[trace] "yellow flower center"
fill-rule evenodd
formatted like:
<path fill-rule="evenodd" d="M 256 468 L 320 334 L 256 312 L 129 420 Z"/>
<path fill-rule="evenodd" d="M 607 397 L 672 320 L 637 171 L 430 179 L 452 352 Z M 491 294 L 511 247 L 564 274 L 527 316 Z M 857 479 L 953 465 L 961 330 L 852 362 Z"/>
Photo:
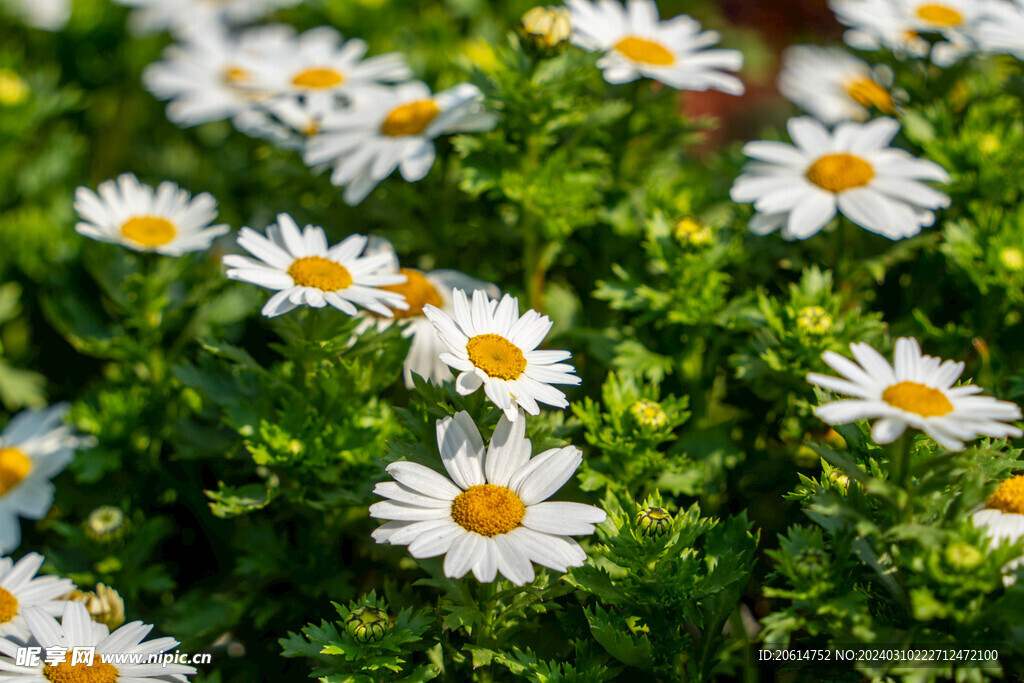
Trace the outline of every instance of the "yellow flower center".
<path fill-rule="evenodd" d="M 297 286 L 316 288 L 323 291 L 330 292 L 346 289 L 352 285 L 353 281 L 348 269 L 336 262 L 321 256 L 311 256 L 296 259 L 287 271 Z"/>
<path fill-rule="evenodd" d="M 489 377 L 510 380 L 518 378 L 525 370 L 527 363 L 523 353 L 520 349 L 502 336 L 495 334 L 485 334 L 472 337 L 467 344 L 467 352 L 471 363 L 485 372 Z"/>
<path fill-rule="evenodd" d="M 809 306 L 799 310 L 796 320 L 798 328 L 806 333 L 816 335 L 822 335 L 828 332 L 831 328 L 833 324 L 833 319 L 821 306 Z"/>
<path fill-rule="evenodd" d="M 425 99 L 406 103 L 394 108 L 387 116 L 381 125 L 382 134 L 394 137 L 417 135 L 421 135 L 440 112 L 438 105 L 431 99 Z"/>
<path fill-rule="evenodd" d="M 684 244 L 696 247 L 705 246 L 711 243 L 713 238 L 710 227 L 692 218 L 683 218 L 676 222 L 673 231 L 677 239 Z"/>
<path fill-rule="evenodd" d="M 1005 513 L 1024 514 L 1024 475 L 1018 475 L 1002 482 L 988 499 L 985 506 L 990 509 L 997 509 Z"/>
<path fill-rule="evenodd" d="M 999 257 L 1001 262 L 1008 270 L 1017 271 L 1024 269 L 1024 251 L 1016 247 L 1007 247 L 1000 251 Z"/>
<path fill-rule="evenodd" d="M 630 411 L 634 419 L 639 423 L 643 425 L 656 428 L 664 426 L 667 422 L 667 416 L 660 404 L 654 401 L 647 399 L 641 399 L 631 406 Z"/>
<path fill-rule="evenodd" d="M 30 472 L 32 468 L 32 461 L 21 449 L 10 447 L 0 448 L 0 497 L 6 494 L 20 483 Z"/>
<path fill-rule="evenodd" d="M 0 624 L 4 624 L 10 622 L 18 612 L 19 603 L 16 597 L 4 588 L 0 587 Z"/>
<path fill-rule="evenodd" d="M 419 270 L 403 268 L 399 271 L 407 277 L 406 282 L 400 284 L 380 287 L 380 289 L 397 293 L 403 295 L 409 307 L 407 310 L 394 310 L 394 318 L 408 318 L 422 315 L 424 306 L 428 304 L 438 307 L 443 306 L 443 300 L 439 292 L 426 278 Z"/>
<path fill-rule="evenodd" d="M 885 88 L 869 77 L 865 77 L 849 82 L 846 86 L 846 91 L 853 100 L 865 108 L 874 108 L 884 113 L 890 113 L 894 111 L 891 96 Z"/>
<path fill-rule="evenodd" d="M 322 89 L 334 87 L 344 82 L 345 78 L 342 74 L 335 70 L 327 68 L 313 68 L 302 71 L 293 77 L 292 82 L 295 86 L 313 89 Z"/>
<path fill-rule="evenodd" d="M 898 409 L 925 417 L 936 417 L 944 415 L 953 410 L 953 405 L 942 391 L 916 382 L 904 381 L 885 388 L 881 400 Z"/>
<path fill-rule="evenodd" d="M 634 36 L 628 36 L 616 42 L 614 49 L 631 61 L 658 66 L 668 66 L 674 64 L 676 60 L 675 55 L 661 44 L 651 40 Z"/>
<path fill-rule="evenodd" d="M 451 513 L 453 520 L 466 530 L 488 537 L 508 533 L 518 527 L 525 513 L 526 507 L 516 495 L 506 487 L 489 484 L 472 486 L 457 496 L 452 504 Z"/>
<path fill-rule="evenodd" d="M 929 23 L 940 26 L 959 26 L 963 21 L 963 17 L 961 13 L 954 9 L 942 4 L 932 3 L 919 6 L 916 11 L 918 17 L 923 20 Z"/>
<path fill-rule="evenodd" d="M 874 176 L 874 171 L 871 165 L 862 158 L 847 153 L 826 154 L 812 164 L 806 173 L 806 177 L 813 183 L 830 192 L 836 193 L 863 186 L 869 183 Z"/>
<path fill-rule="evenodd" d="M 94 654 L 91 662 L 80 662 L 74 665 L 70 664 L 71 652 L 66 653 L 66 660 L 54 666 L 44 665 L 42 676 L 53 683 L 116 683 L 119 675 L 118 669 L 111 664 L 99 661 Z"/>
<path fill-rule="evenodd" d="M 237 66 L 229 66 L 224 69 L 223 76 L 225 82 L 229 84 L 233 84 L 245 82 L 251 80 L 251 75 L 249 71 Z"/>
<path fill-rule="evenodd" d="M 140 246 L 151 248 L 166 245 L 177 236 L 176 226 L 165 218 L 154 216 L 137 216 L 129 219 L 122 224 L 120 231 L 125 238 Z"/>

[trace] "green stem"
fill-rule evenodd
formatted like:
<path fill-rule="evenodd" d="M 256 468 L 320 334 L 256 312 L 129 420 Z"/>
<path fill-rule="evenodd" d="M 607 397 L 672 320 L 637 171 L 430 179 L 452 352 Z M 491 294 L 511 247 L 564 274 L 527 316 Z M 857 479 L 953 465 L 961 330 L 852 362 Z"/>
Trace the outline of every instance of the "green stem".
<path fill-rule="evenodd" d="M 906 431 L 894 442 L 886 446 L 886 450 L 889 458 L 890 480 L 899 487 L 905 489 L 909 472 L 910 448 L 910 440 Z"/>

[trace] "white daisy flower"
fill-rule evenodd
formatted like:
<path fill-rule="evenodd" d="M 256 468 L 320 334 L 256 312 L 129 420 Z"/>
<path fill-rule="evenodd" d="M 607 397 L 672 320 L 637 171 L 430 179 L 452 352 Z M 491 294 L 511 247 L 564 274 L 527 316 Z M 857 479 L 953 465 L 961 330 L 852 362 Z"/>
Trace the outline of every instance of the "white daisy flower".
<path fill-rule="evenodd" d="M 280 97 L 260 104 L 260 106 L 241 113 L 234 118 L 234 125 L 242 132 L 248 135 L 269 140 L 284 148 L 299 150 L 304 149 L 308 138 L 316 134 L 320 131 L 324 118 L 346 106 L 337 98 L 312 98 Z"/>
<path fill-rule="evenodd" d="M 873 69 L 864 61 L 841 49 L 803 45 L 788 47 L 782 54 L 782 68 L 778 81 L 779 90 L 782 95 L 826 124 L 849 120 L 863 121 L 869 119 L 875 109 L 888 114 L 894 113 L 893 100 L 888 88 L 891 83 L 891 73 Z"/>
<path fill-rule="evenodd" d="M 276 95 L 333 96 L 356 97 L 360 92 L 409 79 L 413 74 L 400 53 L 390 53 L 363 59 L 368 49 L 367 43 L 359 39 L 343 40 L 341 34 L 333 28 L 322 26 L 296 36 L 290 28 L 287 32 L 282 28 L 275 42 L 261 52 L 261 57 L 251 63 L 251 79 L 239 85 L 257 92 L 268 92 Z"/>
<path fill-rule="evenodd" d="M 99 241 L 120 244 L 136 251 L 154 251 L 163 255 L 180 256 L 185 253 L 207 249 L 215 238 L 228 232 L 229 225 L 209 225 L 217 217 L 216 202 L 210 194 L 205 192 L 193 197 L 173 183 L 165 181 L 156 188 L 141 184 L 133 174 L 121 174 L 116 181 L 105 181 L 98 186 L 98 194 L 84 187 L 79 187 L 76 191 L 74 207 L 83 221 L 76 224 L 76 232 Z"/>
<path fill-rule="evenodd" d="M 839 21 L 851 28 L 844 37 L 847 44 L 857 49 L 873 50 L 884 48 L 893 51 L 897 57 L 922 57 L 928 55 L 930 49 L 932 62 L 940 66 L 949 66 L 974 50 L 975 44 L 973 37 L 978 22 L 984 15 L 987 1 L 973 0 L 831 0 L 830 5 Z M 944 37 L 932 46 L 922 35 Z"/>
<path fill-rule="evenodd" d="M 236 37 L 230 36 L 220 24 L 212 24 L 188 34 L 180 44 L 171 45 L 164 51 L 162 60 L 147 66 L 143 72 L 143 81 L 147 89 L 158 99 L 171 101 L 166 108 L 169 121 L 185 127 L 212 121 L 238 117 L 273 98 L 273 92 L 261 92 L 252 87 L 256 66 L 264 53 L 274 51 L 292 35 L 292 28 L 279 25 L 263 26 L 246 30 Z"/>
<path fill-rule="evenodd" d="M 31 635 L 24 618 L 25 610 L 34 606 L 42 609 L 53 617 L 61 614 L 67 595 L 76 588 L 69 579 L 53 576 L 35 576 L 44 561 L 43 556 L 35 552 L 27 554 L 15 563 L 8 557 L 0 558 L 0 638 L 27 641 Z"/>
<path fill-rule="evenodd" d="M 984 529 L 992 547 L 997 546 L 1004 541 L 1015 542 L 1024 536 L 1024 475 L 1017 475 L 1002 482 L 988 499 L 983 509 L 978 510 L 972 514 L 972 520 L 975 525 Z M 1024 556 L 1003 566 L 1003 572 L 1009 572 L 1024 564 Z M 1015 583 L 1015 577 L 1006 576 L 1003 583 L 1008 586 Z"/>
<path fill-rule="evenodd" d="M 130 17 L 130 24 L 133 32 L 144 33 L 166 30 L 178 33 L 184 33 L 218 24 L 245 24 L 264 17 L 279 9 L 300 4 L 300 0 L 115 0 L 118 4 L 135 8 Z"/>
<path fill-rule="evenodd" d="M 9 553 L 19 545 L 21 537 L 19 517 L 34 520 L 43 519 L 53 502 L 54 487 L 50 480 L 64 469 L 74 456 L 75 449 L 84 444 L 63 421 L 69 409 L 68 404 L 58 404 L 41 411 L 23 411 L 11 419 L 0 436 L 0 553 Z"/>
<path fill-rule="evenodd" d="M 905 151 L 887 146 L 899 129 L 899 123 L 891 118 L 880 118 L 864 124 L 850 122 L 840 123 L 831 134 L 824 125 L 808 116 L 789 119 L 787 127 L 795 145 L 771 141 L 749 142 L 743 152 L 754 160 L 746 165 L 732 187 L 730 195 L 735 202 L 753 202 L 757 212 L 748 224 L 752 232 L 763 236 L 780 228 L 785 239 L 804 239 L 818 232 L 839 212 L 865 229 L 895 239 L 912 236 L 935 221 L 933 210 L 949 206 L 950 200 L 946 195 L 926 185 L 923 181 L 949 182 L 949 175 L 934 162 L 915 158 Z"/>
<path fill-rule="evenodd" d="M 34 665 L 20 665 L 16 663 L 18 644 L 8 640 L 0 639 L 0 679 L 5 681 L 31 683 L 116 683 L 144 683 L 148 681 L 188 681 L 186 676 L 196 674 L 196 669 L 191 666 L 169 663 L 112 663 L 103 661 L 105 655 L 139 655 L 143 661 L 149 656 L 164 653 L 180 644 L 174 638 L 166 637 L 142 642 L 153 627 L 138 621 L 126 624 L 111 633 L 107 626 L 93 621 L 84 605 L 74 601 L 67 601 L 64 605 L 60 623 L 40 607 L 28 607 L 25 611 L 25 620 L 35 642 L 45 650 Z M 66 650 L 65 660 L 52 666 L 46 663 L 46 648 L 61 648 Z M 72 665 L 72 649 L 77 648 L 95 648 L 92 657 Z"/>
<path fill-rule="evenodd" d="M 991 2 L 987 5 L 985 16 L 979 23 L 976 30 L 976 38 L 985 51 L 997 53 L 1007 53 L 1013 55 L 1019 59 L 1024 60 L 1024 0 L 1016 0 L 1016 2 Z"/>
<path fill-rule="evenodd" d="M 367 318 L 356 330 L 357 335 L 374 326 L 381 332 L 396 322 L 402 326 L 402 337 L 412 339 L 408 354 L 403 364 L 403 375 L 406 387 L 412 389 L 414 385 L 412 375 L 417 374 L 425 379 L 440 384 L 454 378 L 440 356 L 447 348 L 437 334 L 433 325 L 423 312 L 424 306 L 431 305 L 439 308 L 450 315 L 454 313 L 454 289 L 473 291 L 479 289 L 494 297 L 500 296 L 500 290 L 494 285 L 471 277 L 455 270 L 437 270 L 425 272 L 408 268 L 400 268 L 397 257 L 390 243 L 382 238 L 370 238 L 371 242 L 365 253 L 387 253 L 392 261 L 392 268 L 406 276 L 406 282 L 381 288 L 404 296 L 408 309 L 394 311 L 394 316 L 390 318 L 371 313 L 367 314 Z"/>
<path fill-rule="evenodd" d="M 0 0 L 0 6 L 5 8 L 29 26 L 48 31 L 60 31 L 66 26 L 71 14 L 71 0 Z"/>
<path fill-rule="evenodd" d="M 286 313 L 300 305 L 322 308 L 329 305 L 349 315 L 357 315 L 357 305 L 389 318 L 393 309 L 406 309 L 408 305 L 401 294 L 385 290 L 381 286 L 401 284 L 406 277 L 389 269 L 390 258 L 386 255 L 361 256 L 368 239 L 361 235 L 351 235 L 336 245 L 329 247 L 323 228 L 307 225 L 302 232 L 289 215 L 283 213 L 278 215 L 278 223 L 268 227 L 266 237 L 249 228 L 242 228 L 238 236 L 238 244 L 253 255 L 255 259 L 240 255 L 228 255 L 223 258 L 224 265 L 228 266 L 227 277 L 251 283 L 276 291 L 262 310 L 263 315 L 272 317 Z"/>
<path fill-rule="evenodd" d="M 593 506 L 569 502 L 545 502 L 569 480 L 582 461 L 582 451 L 572 446 L 550 449 L 531 458 L 532 444 L 525 436 L 525 420 L 510 421 L 503 416 L 496 427 L 486 454 L 479 430 L 465 411 L 437 422 L 437 437 L 441 458 L 450 478 L 414 462 L 394 462 L 386 468 L 396 481 L 379 483 L 373 492 L 388 499 L 370 506 L 370 517 L 390 520 L 371 534 L 378 543 L 407 546 L 413 558 L 426 558 L 444 555 L 444 572 L 447 577 L 460 578 L 471 570 L 479 582 L 491 582 L 498 572 L 518 586 L 534 579 L 532 562 L 560 572 L 583 565 L 587 555 L 571 536 L 593 534 L 594 525 L 606 520 L 605 512 Z"/>
<path fill-rule="evenodd" d="M 550 385 L 555 384 L 579 385 L 581 379 L 574 374 L 574 367 L 563 362 L 571 357 L 571 352 L 537 349 L 552 327 L 551 319 L 531 309 L 520 317 L 518 300 L 506 294 L 500 301 L 490 299 L 484 290 L 473 291 L 472 306 L 464 290 L 454 290 L 451 315 L 434 306 L 427 305 L 422 309 L 449 351 L 440 355 L 442 361 L 459 372 L 454 385 L 461 395 L 471 394 L 482 386 L 488 398 L 503 411 L 509 420 L 518 420 L 520 407 L 531 415 L 539 415 L 538 401 L 561 409 L 569 406 L 565 395 Z"/>
<path fill-rule="evenodd" d="M 344 201 L 351 205 L 358 204 L 385 178 L 397 168 L 407 182 L 417 182 L 426 176 L 435 161 L 434 139 L 444 134 L 485 130 L 494 127 L 496 117 L 483 109 L 481 92 L 473 85 L 465 83 L 432 95 L 428 87 L 420 82 L 411 82 L 389 89 L 376 91 L 355 99 L 351 109 L 327 116 L 322 123 L 322 133 L 310 139 L 304 159 L 309 166 L 330 162 L 334 167 L 330 182 L 338 186 L 345 186 Z"/>
<path fill-rule="evenodd" d="M 953 386 L 964 370 L 964 363 L 922 355 L 918 342 L 911 338 L 901 338 L 896 341 L 894 368 L 876 351 L 865 343 L 853 343 L 850 347 L 857 363 L 828 350 L 821 356 L 825 363 L 841 374 L 842 378 L 813 373 L 807 375 L 807 382 L 839 393 L 855 397 L 821 405 L 814 409 L 814 415 L 832 425 L 877 418 L 872 430 L 872 438 L 879 444 L 892 443 L 909 426 L 922 431 L 948 450 L 963 450 L 964 441 L 982 436 L 1001 438 L 1022 436 L 1022 430 L 1003 422 L 1021 418 L 1021 410 L 1016 404 L 978 395 L 982 389 L 973 385 Z"/>
<path fill-rule="evenodd" d="M 702 31 L 701 24 L 691 17 L 682 15 L 660 22 L 658 8 L 653 0 L 629 0 L 625 6 L 611 0 L 595 3 L 588 0 L 566 0 L 573 26 L 572 43 L 586 50 L 606 53 L 597 62 L 607 82 L 615 84 L 630 82 L 642 77 L 651 78 L 679 90 L 703 91 L 713 89 L 736 95 L 744 93 L 743 83 L 736 77 L 724 71 L 738 71 L 742 66 L 742 54 L 737 50 L 705 49 L 718 43 L 720 36 L 716 31 Z"/>

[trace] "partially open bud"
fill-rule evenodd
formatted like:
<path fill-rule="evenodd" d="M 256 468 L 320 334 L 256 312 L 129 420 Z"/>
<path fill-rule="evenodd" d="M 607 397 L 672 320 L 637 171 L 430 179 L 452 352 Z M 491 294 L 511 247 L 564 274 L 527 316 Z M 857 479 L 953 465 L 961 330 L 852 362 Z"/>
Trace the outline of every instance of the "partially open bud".
<path fill-rule="evenodd" d="M 90 513 L 84 524 L 85 532 L 92 540 L 102 543 L 109 543 L 119 539 L 123 536 L 126 530 L 126 520 L 124 512 L 115 506 L 104 505 L 97 508 Z"/>
<path fill-rule="evenodd" d="M 548 7 L 535 7 L 525 13 L 521 20 L 521 32 L 524 37 L 538 47 L 549 49 L 567 41 L 572 32 L 571 19 L 568 11 L 562 7 L 546 6 Z"/>
<path fill-rule="evenodd" d="M 637 528 L 641 535 L 650 538 L 657 538 L 668 534 L 671 529 L 673 521 L 671 516 L 665 509 L 658 507 L 648 507 L 641 510 L 637 515 L 636 524 Z"/>
<path fill-rule="evenodd" d="M 377 642 L 382 639 L 391 626 L 391 621 L 386 611 L 380 608 L 372 606 L 364 606 L 354 610 L 345 621 L 348 632 L 358 641 L 365 643 Z"/>
<path fill-rule="evenodd" d="M 30 91 L 26 82 L 15 72 L 9 69 L 0 69 L 0 105 L 12 106 L 17 105 L 23 102 L 28 98 Z"/>
<path fill-rule="evenodd" d="M 641 426 L 651 429 L 658 429 L 665 426 L 668 421 L 668 417 L 659 403 L 646 399 L 640 399 L 630 407 L 630 412 L 634 420 Z"/>
<path fill-rule="evenodd" d="M 94 592 L 85 592 L 76 590 L 67 596 L 69 600 L 83 603 L 94 621 L 104 624 L 112 631 L 116 629 L 125 622 L 124 602 L 118 592 L 102 583 L 98 583 Z"/>

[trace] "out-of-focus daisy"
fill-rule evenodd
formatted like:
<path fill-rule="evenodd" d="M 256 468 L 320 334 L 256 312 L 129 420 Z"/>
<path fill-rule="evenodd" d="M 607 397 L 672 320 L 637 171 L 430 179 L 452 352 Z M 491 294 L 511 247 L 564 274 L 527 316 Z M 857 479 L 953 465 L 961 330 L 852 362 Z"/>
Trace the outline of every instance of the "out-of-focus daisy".
<path fill-rule="evenodd" d="M 98 583 L 93 591 L 86 592 L 75 590 L 68 594 L 66 599 L 75 601 L 84 605 L 94 620 L 115 630 L 125 622 L 124 600 L 116 590 L 102 583 Z"/>
<path fill-rule="evenodd" d="M 157 98 L 170 101 L 167 107 L 167 118 L 182 127 L 240 116 L 272 98 L 273 92 L 261 92 L 253 87 L 255 67 L 264 53 L 287 41 L 293 31 L 288 27 L 277 25 L 252 28 L 235 37 L 229 35 L 221 24 L 214 24 L 189 33 L 180 44 L 171 45 L 164 51 L 162 60 L 147 66 L 143 73 L 143 81 L 147 89 Z"/>
<path fill-rule="evenodd" d="M 486 452 L 478 429 L 465 411 L 437 422 L 438 447 L 450 479 L 429 468 L 412 462 L 394 462 L 386 468 L 396 481 L 378 484 L 373 492 L 388 499 L 370 506 L 370 516 L 389 521 L 371 534 L 378 543 L 407 546 L 412 557 L 423 558 L 445 555 L 444 570 L 447 577 L 459 578 L 471 571 L 480 582 L 491 582 L 498 572 L 518 586 L 534 580 L 532 562 L 561 572 L 583 565 L 587 555 L 571 536 L 591 534 L 607 516 L 599 508 L 574 502 L 545 502 L 568 481 L 582 461 L 582 453 L 574 446 L 552 449 L 531 457 L 532 444 L 525 436 L 525 420 L 511 421 L 502 416 Z"/>
<path fill-rule="evenodd" d="M 1024 475 L 1017 475 L 1002 482 L 988 499 L 984 508 L 973 513 L 972 520 L 976 526 L 984 528 L 991 545 L 995 546 L 1004 541 L 1015 542 L 1024 536 Z M 1003 567 L 1004 572 L 1009 572 L 1024 563 L 1023 557 L 1009 563 Z M 1009 586 L 1015 582 L 1015 577 L 1004 577 L 1004 583 Z"/>
<path fill-rule="evenodd" d="M 789 47 L 784 51 L 778 85 L 781 94 L 823 122 L 829 124 L 847 120 L 863 121 L 869 118 L 874 110 L 889 114 L 894 113 L 893 100 L 888 88 L 891 84 L 891 73 L 873 69 L 864 61 L 841 49 L 802 45 Z"/>
<path fill-rule="evenodd" d="M 934 162 L 915 158 L 905 151 L 887 146 L 899 129 L 899 123 L 891 118 L 880 118 L 864 124 L 848 122 L 838 125 L 831 134 L 824 125 L 808 116 L 789 119 L 787 127 L 795 145 L 771 141 L 757 141 L 746 144 L 743 152 L 754 160 L 746 165 L 731 189 L 731 198 L 737 202 L 753 202 L 756 211 L 748 226 L 755 234 L 767 234 L 780 228 L 785 239 L 804 239 L 818 232 L 839 212 L 865 229 L 895 239 L 912 236 L 935 221 L 933 210 L 949 206 L 950 198 L 921 181 L 949 182 L 949 174 Z"/>
<path fill-rule="evenodd" d="M 831 351 L 826 351 L 821 358 L 843 377 L 834 377 L 810 372 L 807 377 L 809 383 L 855 398 L 841 400 L 819 406 L 814 411 L 815 416 L 830 424 L 842 424 L 864 419 L 877 419 L 872 429 L 872 438 L 879 444 L 890 443 L 899 437 L 908 426 L 921 430 L 948 450 L 964 449 L 964 441 L 982 436 L 1001 438 L 1022 436 L 1021 430 L 1004 422 L 1021 418 L 1021 410 L 1016 404 L 977 394 L 983 390 L 975 385 L 953 386 L 964 370 L 964 363 L 922 355 L 918 342 L 911 338 L 899 338 L 896 343 L 893 367 L 867 343 L 853 343 L 850 347 L 857 363 Z"/>
<path fill-rule="evenodd" d="M 215 238 L 229 231 L 228 225 L 210 225 L 217 215 L 215 199 L 208 192 L 193 196 L 173 183 L 165 181 L 156 188 L 141 184 L 133 174 L 121 174 L 116 181 L 105 181 L 98 186 L 98 194 L 84 187 L 79 187 L 76 191 L 74 207 L 83 221 L 76 225 L 76 232 L 99 241 L 120 244 L 137 251 L 154 251 L 163 255 L 178 256 L 188 252 L 207 249 Z"/>
<path fill-rule="evenodd" d="M 113 683 L 117 681 L 143 683 L 148 680 L 161 681 L 187 681 L 186 676 L 197 673 L 194 667 L 173 663 L 109 663 L 103 661 L 103 655 L 129 655 L 125 659 L 138 654 L 140 661 L 145 662 L 148 656 L 165 652 L 177 646 L 179 642 L 169 636 L 142 642 L 153 627 L 139 621 L 131 622 L 112 632 L 105 625 L 93 621 L 84 604 L 66 600 L 60 622 L 38 607 L 28 607 L 25 611 L 25 620 L 34 640 L 44 651 L 33 665 L 20 665 L 15 662 L 19 644 L 0 638 L 0 671 L 4 672 L 3 680 L 45 683 Z M 50 666 L 45 656 L 48 647 L 66 651 L 64 661 Z M 72 663 L 73 648 L 95 648 L 91 657 L 86 654 L 83 661 Z"/>
<path fill-rule="evenodd" d="M 35 28 L 50 31 L 60 31 L 66 26 L 71 14 L 71 0 L 0 0 L 0 5 L 19 18 L 26 24 Z"/>
<path fill-rule="evenodd" d="M 422 82 L 410 82 L 358 98 L 349 110 L 337 112 L 324 118 L 321 134 L 311 138 L 304 159 L 310 165 L 329 163 L 335 167 L 330 182 L 346 188 L 342 199 L 350 205 L 358 204 L 385 178 L 397 168 L 407 182 L 416 182 L 425 177 L 435 161 L 434 139 L 444 134 L 485 130 L 494 127 L 495 116 L 483 109 L 481 93 L 474 85 L 464 83 L 433 95 Z"/>
<path fill-rule="evenodd" d="M 341 35 L 333 28 L 322 26 L 296 36 L 291 32 L 261 52 L 263 57 L 252 62 L 251 79 L 239 85 L 257 92 L 311 96 L 332 95 L 357 96 L 360 92 L 409 79 L 412 73 L 401 54 L 390 53 L 363 59 L 369 47 L 364 41 L 357 39 L 343 40 Z"/>
<path fill-rule="evenodd" d="M 872 50 L 882 48 L 892 50 L 898 57 L 927 55 L 930 47 L 932 62 L 940 66 L 949 66 L 975 49 L 974 35 L 979 21 L 984 15 L 988 1 L 982 0 L 831 0 L 830 5 L 840 22 L 851 28 L 843 38 L 852 48 Z M 924 35 L 939 36 L 944 39 L 931 45 Z"/>
<path fill-rule="evenodd" d="M 8 557 L 0 558 L 0 638 L 12 639 L 26 641 L 31 635 L 24 618 L 24 611 L 33 606 L 41 608 L 53 617 L 62 613 L 66 595 L 73 591 L 75 586 L 69 579 L 52 576 L 36 577 L 37 572 L 44 561 L 43 556 L 37 553 L 28 553 L 15 563 Z"/>
<path fill-rule="evenodd" d="M 278 223 L 268 227 L 266 237 L 249 228 L 243 228 L 238 234 L 238 244 L 253 255 L 255 259 L 240 255 L 226 255 L 222 262 L 229 267 L 226 277 L 251 283 L 276 291 L 262 310 L 263 315 L 272 317 L 286 313 L 300 305 L 322 308 L 329 305 L 349 315 L 357 315 L 357 305 L 384 316 L 392 317 L 392 309 L 406 309 L 408 305 L 401 294 L 385 290 L 379 287 L 404 283 L 406 277 L 390 269 L 390 257 L 386 254 L 361 256 L 368 239 L 361 235 L 351 235 L 336 245 L 329 247 L 323 228 L 307 225 L 302 232 L 289 215 L 283 213 L 278 215 Z"/>
<path fill-rule="evenodd" d="M 244 24 L 266 16 L 278 9 L 299 4 L 300 0 L 113 0 L 119 4 L 135 8 L 130 18 L 131 26 L 134 31 L 141 33 L 166 30 L 178 33 L 183 33 L 221 23 Z"/>
<path fill-rule="evenodd" d="M 493 297 L 500 296 L 500 290 L 494 285 L 471 277 L 455 270 L 437 270 L 425 272 L 408 268 L 399 268 L 397 256 L 389 242 L 381 238 L 372 238 L 366 253 L 388 253 L 392 261 L 392 267 L 408 278 L 404 283 L 382 287 L 382 289 L 397 293 L 404 297 L 408 305 L 407 309 L 394 311 L 394 317 L 384 317 L 372 313 L 368 314 L 367 319 L 355 332 L 360 334 L 373 325 L 382 331 L 396 322 L 402 326 L 402 336 L 412 340 L 408 354 L 403 364 L 403 375 L 406 386 L 411 389 L 414 385 L 412 375 L 416 374 L 426 379 L 440 384 L 453 378 L 449 368 L 439 357 L 447 348 L 437 334 L 433 325 L 423 312 L 424 306 L 432 305 L 451 315 L 454 311 L 453 304 L 454 290 L 459 289 L 468 291 L 481 290 Z"/>
<path fill-rule="evenodd" d="M 241 113 L 234 118 L 234 124 L 239 130 L 248 135 L 270 140 L 285 148 L 300 150 L 304 149 L 309 137 L 315 135 L 320 131 L 324 118 L 346 106 L 337 98 L 309 98 L 284 96 L 262 103 L 257 107 Z"/>
<path fill-rule="evenodd" d="M 472 305 L 464 291 L 456 289 L 453 296 L 451 315 L 432 305 L 424 306 L 423 311 L 433 324 L 449 352 L 441 354 L 440 360 L 460 372 L 454 384 L 461 395 L 471 394 L 482 386 L 488 398 L 503 411 L 508 419 L 515 421 L 521 408 L 531 415 L 539 414 L 538 402 L 560 408 L 566 407 L 568 403 L 563 393 L 550 385 L 557 384 L 579 385 L 581 379 L 574 374 L 574 367 L 562 362 L 572 357 L 569 351 L 541 350 L 537 348 L 552 328 L 551 319 L 531 309 L 520 317 L 518 300 L 506 294 L 500 301 L 490 299 L 483 290 L 473 291 Z"/>
<path fill-rule="evenodd" d="M 742 66 L 742 54 L 737 50 L 705 49 L 719 42 L 720 35 L 714 31 L 703 31 L 699 22 L 688 16 L 682 15 L 660 22 L 657 6 L 653 0 L 629 0 L 625 6 L 611 0 L 595 3 L 588 0 L 565 0 L 570 11 L 573 28 L 571 42 L 584 49 L 606 53 L 596 63 L 604 72 L 605 81 L 615 84 L 630 82 L 642 77 L 648 77 L 680 90 L 702 91 L 713 89 L 736 95 L 744 93 L 744 86 L 738 78 L 725 72 L 739 70 Z"/>
<path fill-rule="evenodd" d="M 1013 2 L 1005 1 L 989 2 L 984 16 L 977 26 L 976 36 L 983 49 L 988 52 L 1005 53 L 1011 54 L 1020 59 L 1024 59 L 1024 0 L 1017 0 Z"/>
<path fill-rule="evenodd" d="M 23 411 L 11 419 L 0 436 L 0 553 L 9 553 L 19 545 L 21 537 L 19 517 L 38 521 L 45 516 L 53 501 L 54 487 L 50 480 L 64 469 L 74 456 L 75 449 L 84 444 L 63 421 L 69 409 L 68 404 L 58 404 L 41 411 Z"/>

